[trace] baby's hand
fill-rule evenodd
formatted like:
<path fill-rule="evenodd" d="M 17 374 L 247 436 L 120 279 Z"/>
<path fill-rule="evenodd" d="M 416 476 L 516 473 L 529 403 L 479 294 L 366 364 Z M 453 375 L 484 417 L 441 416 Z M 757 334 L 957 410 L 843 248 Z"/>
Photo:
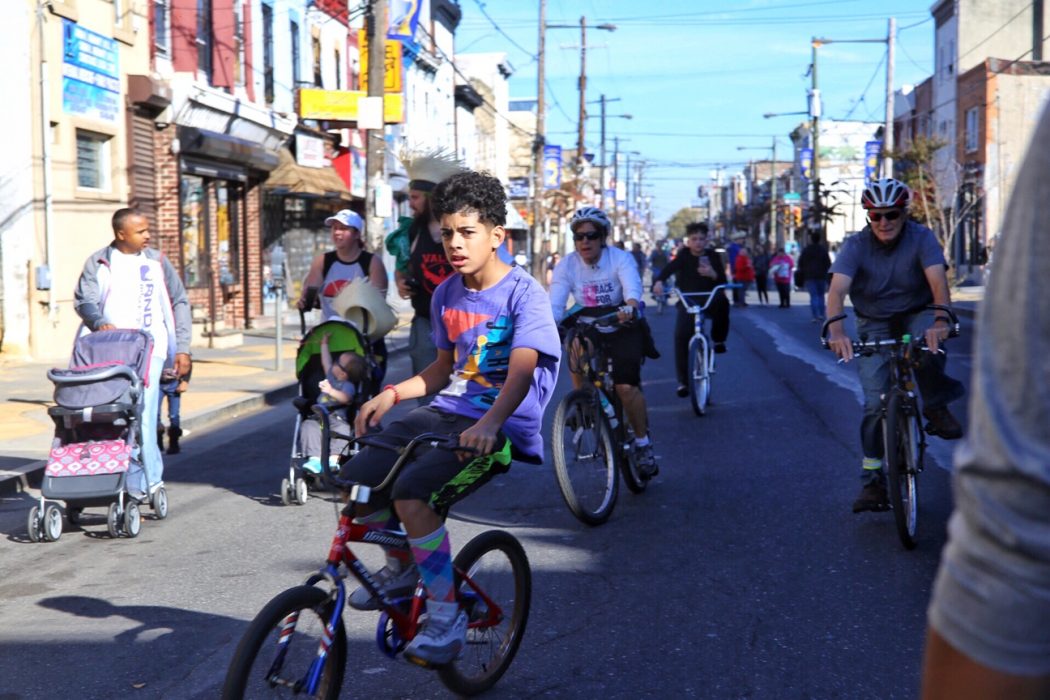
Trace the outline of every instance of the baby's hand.
<path fill-rule="evenodd" d="M 326 393 L 330 393 L 332 389 L 330 382 L 326 379 L 323 379 L 318 385 L 321 392 Z"/>

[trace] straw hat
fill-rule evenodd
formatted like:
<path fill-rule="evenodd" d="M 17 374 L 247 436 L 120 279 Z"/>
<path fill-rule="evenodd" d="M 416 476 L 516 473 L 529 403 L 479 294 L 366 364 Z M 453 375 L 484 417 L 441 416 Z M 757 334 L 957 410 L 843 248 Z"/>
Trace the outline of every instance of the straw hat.
<path fill-rule="evenodd" d="M 379 291 L 366 278 L 356 278 L 341 289 L 333 299 L 331 305 L 336 314 L 352 323 L 373 342 L 381 338 L 391 331 L 396 324 L 396 316 Z"/>
<path fill-rule="evenodd" d="M 403 151 L 400 160 L 409 178 L 409 189 L 429 192 L 439 183 L 448 177 L 465 169 L 452 150 L 444 148 L 437 148 L 424 151 Z"/>

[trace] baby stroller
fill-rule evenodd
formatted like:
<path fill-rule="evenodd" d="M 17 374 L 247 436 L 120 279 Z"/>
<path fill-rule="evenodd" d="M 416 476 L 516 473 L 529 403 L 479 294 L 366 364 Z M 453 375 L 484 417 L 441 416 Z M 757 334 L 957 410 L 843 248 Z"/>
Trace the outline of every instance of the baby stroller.
<path fill-rule="evenodd" d="M 282 502 L 287 505 L 293 502 L 300 505 L 307 501 L 310 489 L 319 481 L 319 475 L 303 467 L 309 456 L 305 454 L 302 442 L 302 431 L 304 422 L 314 417 L 313 408 L 320 396 L 319 383 L 326 378 L 321 359 L 321 339 L 326 333 L 330 335 L 328 343 L 333 359 L 345 352 L 352 352 L 362 357 L 366 368 L 364 378 L 355 385 L 355 393 L 349 405 L 341 406 L 329 406 L 330 411 L 343 411 L 348 424 L 352 425 L 359 407 L 377 393 L 379 380 L 379 367 L 371 352 L 367 338 L 353 323 L 344 320 L 332 319 L 315 326 L 303 338 L 297 351 L 296 362 L 296 375 L 299 387 L 299 395 L 293 402 L 296 409 L 296 420 L 289 465 L 288 476 L 282 480 L 280 493 Z"/>
<path fill-rule="evenodd" d="M 85 507 L 108 507 L 107 528 L 111 537 L 118 537 L 121 532 L 132 538 L 138 535 L 141 525 L 140 500 L 128 492 L 128 474 L 136 478 L 143 469 L 141 452 L 144 381 L 147 376 L 153 347 L 152 336 L 141 330 L 111 330 L 90 333 L 77 338 L 69 368 L 48 370 L 47 377 L 55 384 L 54 398 L 57 405 L 47 410 L 55 425 L 55 433 L 41 488 L 40 502 L 29 511 L 28 532 L 31 541 L 57 541 L 62 534 L 62 510 L 48 500 L 64 501 L 66 517 L 70 524 L 77 524 Z M 148 497 L 155 516 L 161 520 L 167 516 L 167 495 L 162 485 Z"/>

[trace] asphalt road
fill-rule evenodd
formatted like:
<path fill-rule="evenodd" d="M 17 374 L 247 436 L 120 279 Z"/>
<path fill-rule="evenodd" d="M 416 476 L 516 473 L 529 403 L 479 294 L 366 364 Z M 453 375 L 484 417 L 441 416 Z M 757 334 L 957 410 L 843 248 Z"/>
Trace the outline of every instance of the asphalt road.
<path fill-rule="evenodd" d="M 931 465 L 921 477 L 920 542 L 911 553 L 900 547 L 890 513 L 853 515 L 849 507 L 859 487 L 859 386 L 854 368 L 838 365 L 819 345 L 806 308 L 751 307 L 734 311 L 728 354 L 720 357 L 709 414 L 699 419 L 675 392 L 670 338 L 674 311 L 650 318 L 664 357 L 643 369 L 661 472 L 643 495 L 623 490 L 611 521 L 595 529 L 576 522 L 561 500 L 551 468 L 520 465 L 456 507 L 449 521 L 454 549 L 487 528 L 508 528 L 523 542 L 533 569 L 532 612 L 522 647 L 513 665 L 489 698 L 911 698 L 917 693 L 927 602 L 950 508 L 947 470 L 952 445 L 934 441 Z M 137 540 L 107 538 L 102 510 L 52 544 L 30 544 L 24 532 L 29 496 L 4 498 L 0 508 L 0 700 L 58 697 L 215 698 L 233 649 L 249 621 L 271 596 L 302 581 L 323 562 L 335 524 L 335 506 L 317 498 L 302 506 L 281 506 L 277 493 L 290 445 L 294 413 L 288 403 L 189 436 L 183 454 L 166 460 L 172 514 L 163 523 L 147 519 Z M 344 697 L 441 698 L 450 696 L 433 674 L 381 656 L 373 644 L 375 614 L 352 612 L 346 617 L 350 642 Z M 950 372 L 969 381 L 969 323 L 951 349 Z M 406 373 L 404 357 L 392 367 L 391 378 Z M 568 383 L 562 376 L 556 402 Z"/>

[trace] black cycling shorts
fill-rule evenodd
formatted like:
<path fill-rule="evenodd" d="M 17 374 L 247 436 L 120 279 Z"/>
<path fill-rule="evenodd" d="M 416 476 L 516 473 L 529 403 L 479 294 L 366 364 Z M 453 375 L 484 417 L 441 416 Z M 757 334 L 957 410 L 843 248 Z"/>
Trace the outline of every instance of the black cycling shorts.
<path fill-rule="evenodd" d="M 612 374 L 614 383 L 635 386 L 641 386 L 641 368 L 644 350 L 644 332 L 640 324 L 635 323 L 621 328 L 615 332 L 600 335 L 604 350 L 612 360 L 613 369 Z"/>

